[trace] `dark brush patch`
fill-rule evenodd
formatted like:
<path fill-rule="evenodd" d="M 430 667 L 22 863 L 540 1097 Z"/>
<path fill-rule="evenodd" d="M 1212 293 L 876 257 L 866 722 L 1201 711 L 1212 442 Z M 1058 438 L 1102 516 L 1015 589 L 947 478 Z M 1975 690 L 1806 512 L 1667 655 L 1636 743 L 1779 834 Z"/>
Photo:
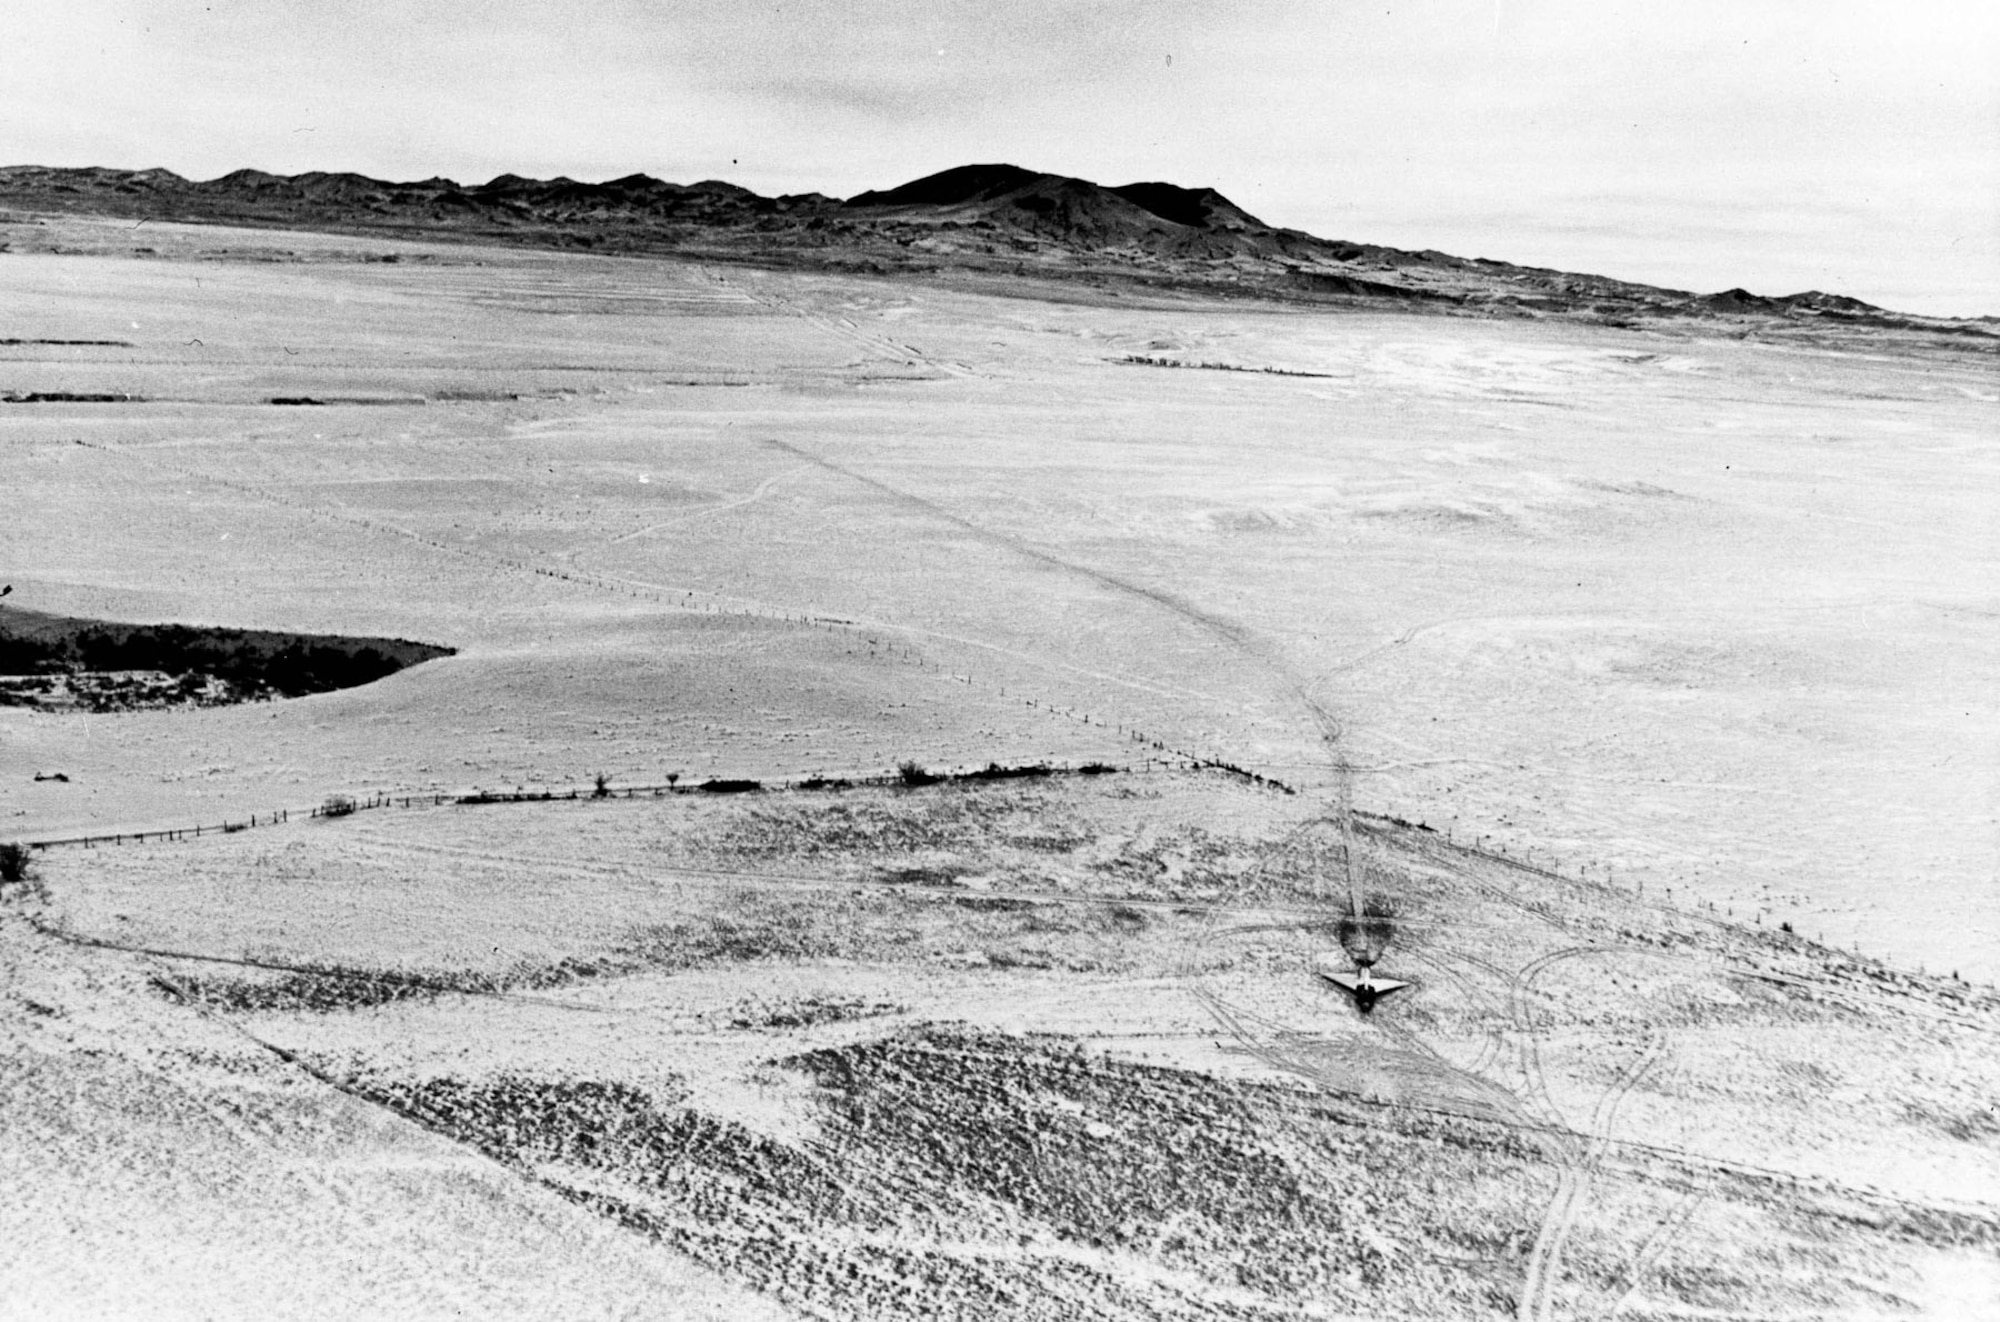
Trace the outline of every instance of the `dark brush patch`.
<path fill-rule="evenodd" d="M 804 1149 L 626 1085 L 553 1079 L 354 1081 L 356 1089 L 498 1159 L 535 1172 L 573 1200 L 808 1311 L 889 1318 L 1142 1319 L 1213 1317 L 1218 1295 L 1234 1295 L 1231 1317 L 1287 1318 L 1352 1269 L 1359 1277 L 1338 1292 L 1345 1306 L 1373 1305 L 1395 1266 L 1357 1227 L 1347 1203 L 1394 1172 L 1468 1177 L 1516 1174 L 1517 1158 L 1329 1120 L 1283 1098 L 1196 1075 L 1088 1058 L 1063 1039 L 1028 1038 L 932 1027 L 857 1046 L 807 1053 L 779 1063 L 816 1085 L 820 1135 Z M 1149 1260 L 1205 1283 L 1199 1293 L 1119 1271 L 1099 1253 Z M 952 1226 L 947 1246 L 907 1233 L 911 1226 Z M 1287 1123 L 1271 1127 L 1270 1104 L 1287 1109 Z M 1498 1233 L 1531 1234 L 1512 1221 Z"/>
<path fill-rule="evenodd" d="M 876 879 L 885 884 L 919 886 L 950 886 L 956 884 L 962 870 L 951 867 L 904 866 L 886 869 L 878 873 Z"/>
<path fill-rule="evenodd" d="M 153 989 L 174 1002 L 234 1013 L 333 1013 L 455 994 L 492 993 L 503 989 L 501 979 L 462 971 L 417 975 L 369 970 L 326 964 L 304 966 L 273 977 L 224 977 L 204 975 L 149 979 Z"/>
<path fill-rule="evenodd" d="M 424 662 L 453 654 L 455 649 L 406 640 L 168 624 L 132 624 L 52 614 L 12 607 L 0 611 L 0 675 L 63 678 L 63 701 L 80 697 L 102 709 L 115 710 L 300 696 L 363 685 Z M 14 688 L 14 697 L 52 700 L 52 688 Z"/>
<path fill-rule="evenodd" d="M 0 402 L 11 404 L 83 403 L 92 404 L 146 402 L 143 396 L 124 393 L 97 393 L 50 391 L 32 391 L 0 394 Z"/>
<path fill-rule="evenodd" d="M 0 346 L 75 346 L 132 348 L 137 346 L 128 341 L 109 339 L 80 339 L 0 337 Z"/>
<path fill-rule="evenodd" d="M 1946 1108 L 1917 1099 L 1905 1098 L 1899 1100 L 1899 1107 L 1903 1118 L 1906 1122 L 1932 1131 L 1957 1142 L 1988 1145 L 2000 1144 L 2000 1103 L 1988 1102 L 1981 1105 Z"/>
<path fill-rule="evenodd" d="M 812 997 L 778 1006 L 759 1006 L 737 1013 L 728 1021 L 731 1028 L 739 1031 L 784 1030 L 812 1027 L 823 1024 L 850 1022 L 906 1013 L 907 1007 L 887 1002 L 867 1001 L 856 998 Z"/>

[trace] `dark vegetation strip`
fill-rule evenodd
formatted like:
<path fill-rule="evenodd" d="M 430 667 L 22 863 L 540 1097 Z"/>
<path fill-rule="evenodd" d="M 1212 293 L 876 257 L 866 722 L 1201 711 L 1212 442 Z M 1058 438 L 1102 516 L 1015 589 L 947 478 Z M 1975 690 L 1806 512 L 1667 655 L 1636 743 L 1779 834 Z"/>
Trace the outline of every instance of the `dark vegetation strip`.
<path fill-rule="evenodd" d="M 463 970 L 421 973 L 364 969 L 328 963 L 300 963 L 200 953 L 119 942 L 68 932 L 27 913 L 26 921 L 44 936 L 75 946 L 141 956 L 152 959 L 216 965 L 288 975 L 277 982 L 256 983 L 220 978 L 157 977 L 151 980 L 154 989 L 177 1002 L 201 1008 L 225 1008 L 243 1012 L 266 1010 L 318 1010 L 362 1008 L 420 996 L 455 995 L 498 997 L 590 1013 L 612 1013 L 595 1006 L 523 995 L 518 987 L 548 988 L 574 979 L 551 974 L 529 979 L 518 973 L 493 975 Z"/>
<path fill-rule="evenodd" d="M 0 346 L 75 346 L 136 348 L 132 342 L 108 339 L 77 339 L 0 337 Z"/>
<path fill-rule="evenodd" d="M 819 774 L 767 781 L 748 779 L 712 779 L 682 784 L 677 774 L 664 782 L 613 786 L 603 777 L 591 788 L 488 790 L 410 794 L 331 795 L 316 807 L 298 810 L 302 819 L 344 817 L 369 810 L 520 804 L 661 797 L 692 794 L 733 794 L 792 791 L 831 792 L 873 788 L 917 788 L 934 784 L 976 784 L 1027 777 L 1092 777 L 1110 774 L 1132 774 L 1132 768 L 1091 761 L 1075 767 L 1042 763 L 1011 767 L 990 763 L 984 769 L 962 772 L 931 773 L 922 769 L 914 782 L 906 771 L 874 776 L 828 777 Z M 18 847 L 29 849 L 170 842 L 288 823 L 292 809 L 278 809 L 266 814 L 250 814 L 241 820 L 176 828 L 84 835 L 26 842 Z M 1203 770 L 1210 764 L 1187 762 L 1184 769 Z"/>
<path fill-rule="evenodd" d="M 0 393 L 0 402 L 13 404 L 68 403 L 113 403 L 146 402 L 143 396 L 125 393 L 88 393 L 53 391 Z"/>
<path fill-rule="evenodd" d="M 1324 379 L 1335 379 L 1335 374 L 1329 373 L 1277 368 L 1268 366 L 1259 367 L 1208 361 L 1196 362 L 1141 355 L 1127 355 L 1114 361 L 1122 365 L 1136 365 L 1167 368 L 1221 371 L 1253 374 Z"/>
<path fill-rule="evenodd" d="M 80 403 L 96 404 L 166 402 L 214 402 L 202 401 L 154 400 L 139 394 L 110 392 L 16 391 L 0 394 L 0 403 L 17 404 Z M 353 397 L 274 396 L 263 402 L 275 406 L 422 406 L 430 401 L 421 396 L 393 397 L 362 396 Z"/>
<path fill-rule="evenodd" d="M 503 991 L 506 985 L 496 978 L 470 972 L 422 975 L 350 968 L 331 964 L 307 964 L 284 977 L 266 982 L 232 978 L 179 977 L 150 979 L 154 989 L 179 1004 L 196 1004 L 237 1013 L 282 1012 L 318 1012 L 370 1008 L 416 998 L 427 998 L 445 994 L 494 995 Z M 178 958 L 162 952 L 151 952 L 155 957 Z"/>
<path fill-rule="evenodd" d="M 419 396 L 330 396 L 326 397 L 304 396 L 273 396 L 266 402 L 273 406 L 297 406 L 314 407 L 337 406 L 422 406 L 429 402 L 426 398 Z"/>
<path fill-rule="evenodd" d="M 0 607 L 0 675 L 44 677 L 87 673 L 150 671 L 179 675 L 190 698 L 213 678 L 237 701 L 300 696 L 369 684 L 407 667 L 456 653 L 453 648 L 401 639 L 343 636 L 174 624 L 130 624 Z M 40 695 L 15 686 L 0 688 L 0 705 L 40 705 Z"/>

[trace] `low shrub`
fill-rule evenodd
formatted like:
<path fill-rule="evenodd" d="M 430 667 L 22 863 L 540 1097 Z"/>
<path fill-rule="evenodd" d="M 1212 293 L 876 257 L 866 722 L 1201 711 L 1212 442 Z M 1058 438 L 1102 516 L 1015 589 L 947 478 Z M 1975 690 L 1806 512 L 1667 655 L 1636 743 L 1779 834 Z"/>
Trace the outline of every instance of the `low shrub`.
<path fill-rule="evenodd" d="M 710 779 L 698 787 L 702 792 L 725 794 L 754 792 L 762 789 L 761 782 L 749 779 Z"/>
<path fill-rule="evenodd" d="M 897 770 L 902 784 L 906 787 L 921 787 L 937 783 L 943 778 L 931 772 L 912 759 L 899 764 Z"/>
<path fill-rule="evenodd" d="M 0 884 L 27 884 L 34 880 L 34 867 L 31 848 L 18 842 L 0 843 Z"/>
<path fill-rule="evenodd" d="M 956 779 L 963 781 L 989 781 L 1020 778 L 1046 777 L 1052 774 L 1052 769 L 1045 763 L 1016 766 L 1002 766 L 997 763 L 989 763 L 986 768 L 959 774 Z"/>

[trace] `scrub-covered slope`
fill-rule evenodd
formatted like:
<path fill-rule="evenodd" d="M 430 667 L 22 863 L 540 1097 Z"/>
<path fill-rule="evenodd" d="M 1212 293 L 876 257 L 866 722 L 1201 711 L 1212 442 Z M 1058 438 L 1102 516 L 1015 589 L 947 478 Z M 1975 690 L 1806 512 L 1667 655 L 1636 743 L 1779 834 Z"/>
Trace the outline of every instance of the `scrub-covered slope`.
<path fill-rule="evenodd" d="M 1737 289 L 1704 296 L 1619 280 L 1319 237 L 1269 225 L 1213 190 L 1156 181 L 1110 186 L 1007 164 L 961 166 L 843 201 L 815 193 L 766 197 L 722 180 L 681 185 L 638 173 L 600 183 L 506 175 L 468 186 L 441 178 L 392 183 L 345 172 L 281 176 L 245 168 L 209 181 L 190 181 L 165 170 L 0 168 L 0 208 L 491 241 L 608 252 L 670 252 L 835 269 L 985 272 L 1202 287 L 1291 302 L 1387 304 L 1515 317 L 1558 317 L 1624 324 L 1657 319 L 1710 321 L 1827 333 L 1892 330 L 1951 337 L 1989 348 L 2000 345 L 1996 323 L 1906 316 L 1817 291 L 1768 298 Z"/>

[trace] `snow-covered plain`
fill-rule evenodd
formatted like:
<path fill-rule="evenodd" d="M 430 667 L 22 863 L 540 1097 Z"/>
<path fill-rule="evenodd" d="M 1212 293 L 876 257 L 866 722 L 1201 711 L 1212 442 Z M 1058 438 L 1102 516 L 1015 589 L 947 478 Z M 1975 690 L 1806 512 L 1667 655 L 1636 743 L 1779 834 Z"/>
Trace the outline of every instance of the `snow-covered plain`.
<path fill-rule="evenodd" d="M 0 710 L 0 835 L 31 838 L 232 818 L 348 792 L 846 770 L 1153 753 L 1152 741 L 1254 767 L 1316 793 L 1351 764 L 1356 805 L 1443 825 L 1596 874 L 1936 971 L 1993 979 L 2000 899 L 2000 601 L 1996 379 L 1990 357 L 1876 355 L 1516 322 L 1318 312 L 1045 289 L 1012 299 L 931 284 L 227 230 L 52 220 L 38 246 L 0 263 L 7 337 L 126 340 L 131 347 L 0 348 L 0 392 L 120 393 L 148 403 L 5 405 L 9 506 L 0 544 L 21 605 L 120 618 L 397 634 L 459 646 L 462 654 L 364 690 L 262 708 L 58 719 Z M 1312 373 L 1298 376 L 1130 365 L 1128 357 Z"/>
<path fill-rule="evenodd" d="M 257 823 L 192 839 L 48 847 L 0 907 L 0 1298 L 40 1317 L 1127 1317 L 1973 1316 L 1994 1296 L 1996 1017 L 1994 948 L 1999 664 L 1993 369 L 1971 353 L 1783 348 L 1738 338 L 1287 308 L 1056 285 L 992 287 L 189 227 L 58 220 L 0 228 L 0 312 L 1 610 L 415 638 L 459 649 L 372 685 L 288 702 L 91 715 L 0 708 L 0 841 Z M 1382 967 L 1414 984 L 1363 1018 L 1313 971 L 1336 952 L 1351 887 L 1395 913 Z M 710 796 L 705 780 L 878 777 L 909 761 L 931 769 L 1110 763 L 1120 774 Z M 433 805 L 424 795 L 578 789 L 581 801 Z M 311 818 L 335 794 L 364 811 Z"/>

